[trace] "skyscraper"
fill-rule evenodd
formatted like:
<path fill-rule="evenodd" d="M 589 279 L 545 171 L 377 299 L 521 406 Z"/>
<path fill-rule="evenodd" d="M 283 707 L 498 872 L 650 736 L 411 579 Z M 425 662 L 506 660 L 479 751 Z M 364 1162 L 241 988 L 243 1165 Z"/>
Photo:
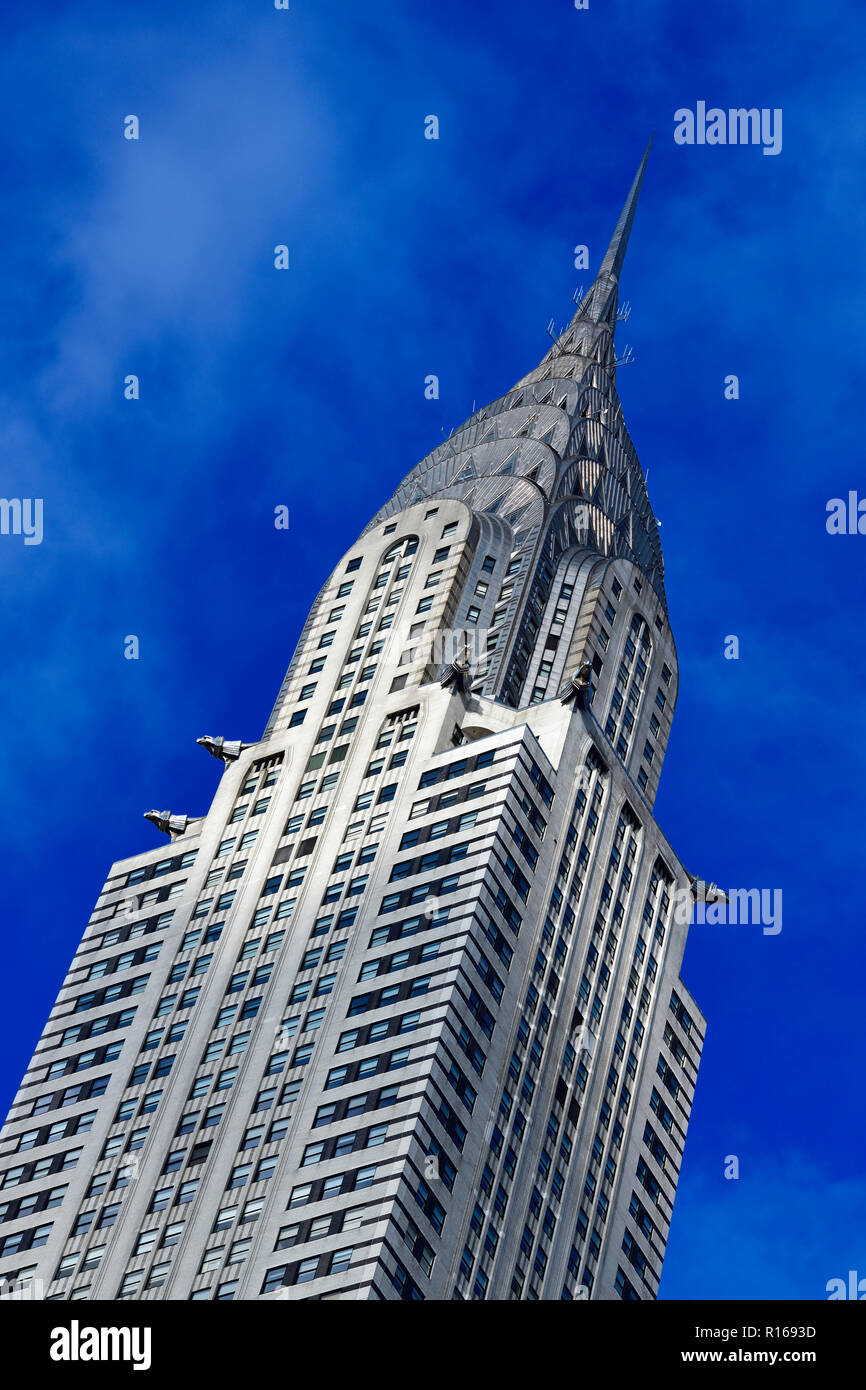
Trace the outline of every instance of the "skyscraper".
<path fill-rule="evenodd" d="M 198 740 L 223 766 L 208 814 L 147 813 L 171 842 L 113 864 L 0 1137 L 0 1278 L 41 1281 L 48 1299 L 653 1299 L 657 1291 L 701 1047 L 704 1020 L 679 978 L 687 927 L 673 913 L 673 894 L 692 885 L 651 811 L 677 694 L 677 661 L 667 616 L 659 535 L 616 391 L 618 283 L 648 155 L 644 156 L 596 280 L 540 365 L 417 464 L 329 577 L 314 603 L 261 741 L 251 744 L 209 736 Z"/>

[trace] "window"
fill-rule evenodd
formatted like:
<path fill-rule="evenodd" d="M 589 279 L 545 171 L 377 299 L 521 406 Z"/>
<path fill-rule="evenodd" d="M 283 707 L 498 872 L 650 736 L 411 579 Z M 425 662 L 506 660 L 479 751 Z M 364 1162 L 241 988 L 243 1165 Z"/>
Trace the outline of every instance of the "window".
<path fill-rule="evenodd" d="M 247 1129 L 243 1137 L 240 1148 L 245 1149 L 257 1147 L 261 1143 L 265 1130 L 265 1125 L 261 1124 Z"/>
<path fill-rule="evenodd" d="M 222 1263 L 226 1247 L 221 1245 L 205 1251 L 198 1270 L 199 1275 L 214 1271 L 220 1267 Z"/>
<path fill-rule="evenodd" d="M 332 1254 L 328 1270 L 331 1274 L 345 1271 L 351 1263 L 353 1252 L 352 1248 L 345 1249 L 336 1251 Z"/>
<path fill-rule="evenodd" d="M 213 1228 L 213 1234 L 228 1228 L 233 1224 L 239 1210 L 238 1204 L 223 1208 L 218 1213 Z M 167 1231 L 172 1228 L 166 1227 Z"/>
<path fill-rule="evenodd" d="M 306 1259 L 301 1262 L 298 1267 L 296 1277 L 296 1282 L 299 1283 L 310 1281 L 316 1277 L 318 1267 L 319 1257 L 315 1256 Z"/>
<path fill-rule="evenodd" d="M 236 1166 L 232 1171 L 227 1186 L 227 1190 L 247 1184 L 252 1169 L 252 1163 L 247 1163 Z"/>
<path fill-rule="evenodd" d="M 298 1243 L 301 1228 L 299 1223 L 295 1223 L 284 1227 L 280 1229 L 275 1247 L 276 1250 L 290 1247 Z"/>

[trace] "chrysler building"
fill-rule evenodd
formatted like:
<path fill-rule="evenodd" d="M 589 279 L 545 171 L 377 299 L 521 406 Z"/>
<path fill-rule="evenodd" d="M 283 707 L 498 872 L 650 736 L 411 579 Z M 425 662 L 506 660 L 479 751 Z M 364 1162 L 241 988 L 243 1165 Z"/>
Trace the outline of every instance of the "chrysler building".
<path fill-rule="evenodd" d="M 672 896 L 693 886 L 652 809 L 677 696 L 678 666 L 668 619 L 659 533 L 616 389 L 619 279 L 648 156 L 644 156 L 596 278 L 541 363 L 418 462 L 328 576 L 313 605 L 261 739 L 231 728 L 202 736 L 190 757 L 212 756 L 216 790 L 210 807 L 149 810 L 141 839 L 159 844 L 113 864 L 0 1136 L 0 1279 L 37 1286 L 48 1300 L 404 1299 L 489 1300 L 655 1299 L 658 1289 L 704 1032 L 704 1019 L 679 977 L 687 929 L 673 917 Z"/>

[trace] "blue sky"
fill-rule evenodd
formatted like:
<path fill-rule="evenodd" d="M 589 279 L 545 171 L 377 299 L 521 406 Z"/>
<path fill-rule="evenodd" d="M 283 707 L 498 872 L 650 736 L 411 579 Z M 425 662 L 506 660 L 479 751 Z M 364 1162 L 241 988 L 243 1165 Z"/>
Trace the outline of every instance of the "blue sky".
<path fill-rule="evenodd" d="M 547 322 L 565 323 L 577 283 L 571 248 L 586 242 L 595 272 L 650 131 L 657 132 L 621 286 L 634 311 L 619 335 L 637 359 L 620 373 L 620 394 L 661 527 L 669 606 L 680 659 L 680 696 L 656 811 L 688 868 L 726 886 L 783 888 L 785 925 L 775 938 L 749 927 L 693 927 L 683 973 L 710 1022 L 661 1293 L 664 1298 L 823 1298 L 826 1280 L 866 1266 L 862 1101 L 864 690 L 863 604 L 866 537 L 826 535 L 826 500 L 866 486 L 862 440 L 866 110 L 861 97 L 866 15 L 851 3 L 695 6 L 685 0 L 595 1 L 579 13 L 565 0 L 313 5 L 155 0 L 145 8 L 87 2 L 0 13 L 0 115 L 6 135 L 0 184 L 0 494 L 45 499 L 44 543 L 0 535 L 2 900 L 3 1100 L 11 1099 L 111 861 L 158 843 L 141 814 L 153 806 L 199 814 L 209 806 L 219 768 L 193 742 L 202 733 L 258 738 L 317 587 L 404 474 L 473 408 L 500 395 L 547 352 Z M 783 109 L 783 150 L 675 145 L 673 112 L 697 103 Z M 122 139 L 123 116 L 140 116 L 141 140 Z M 291 271 L 273 270 L 275 244 L 290 246 Z M 123 400 L 126 374 L 141 377 L 141 400 Z M 274 506 L 290 507 L 290 531 L 272 529 Z M 141 660 L 123 660 L 123 638 L 139 635 Z M 441 400 L 424 400 L 426 374 L 440 376 Z M 723 399 L 726 374 L 739 375 L 740 400 Z M 723 659 L 726 635 L 740 636 L 740 660 Z M 727 1154 L 740 1157 L 739 1181 L 722 1177 Z M 429 113 L 440 117 L 440 140 L 422 138 Z"/>

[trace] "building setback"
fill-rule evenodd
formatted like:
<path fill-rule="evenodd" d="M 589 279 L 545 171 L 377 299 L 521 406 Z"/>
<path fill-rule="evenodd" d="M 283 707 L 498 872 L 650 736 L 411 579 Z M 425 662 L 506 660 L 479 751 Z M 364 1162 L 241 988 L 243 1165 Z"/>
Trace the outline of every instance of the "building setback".
<path fill-rule="evenodd" d="M 41 1281 L 47 1299 L 653 1299 L 657 1293 L 705 1024 L 679 976 L 687 928 L 673 919 L 672 894 L 692 884 L 652 814 L 677 692 L 677 659 L 667 616 L 659 535 L 615 388 L 618 282 L 646 163 L 644 156 L 596 281 L 540 365 L 417 464 L 332 573 L 314 603 L 262 739 L 251 745 L 210 737 L 199 741 L 223 766 L 208 814 L 148 813 L 171 842 L 113 865 L 0 1137 L 0 1278 Z"/>

